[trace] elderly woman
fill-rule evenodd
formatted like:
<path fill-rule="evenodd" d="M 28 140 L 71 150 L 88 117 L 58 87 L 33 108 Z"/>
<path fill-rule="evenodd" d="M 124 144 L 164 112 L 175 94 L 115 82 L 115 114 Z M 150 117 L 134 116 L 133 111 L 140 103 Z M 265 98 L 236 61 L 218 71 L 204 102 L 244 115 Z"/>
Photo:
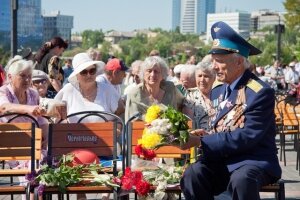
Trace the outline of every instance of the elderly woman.
<path fill-rule="evenodd" d="M 212 65 L 211 60 L 206 59 L 199 63 L 196 67 L 195 76 L 197 88 L 188 89 L 185 100 L 184 101 L 184 105 L 183 112 L 193 119 L 196 124 L 196 128 L 208 130 L 209 128 L 209 118 L 212 113 L 213 109 L 210 99 L 210 94 L 213 84 L 215 80 L 215 73 L 211 65 Z"/>
<path fill-rule="evenodd" d="M 0 107 L 3 113 L 11 112 L 13 113 L 28 114 L 36 118 L 42 131 L 43 135 L 43 149 L 46 149 L 48 125 L 46 120 L 44 120 L 41 116 L 45 114 L 46 110 L 39 106 L 39 96 L 38 92 L 31 87 L 33 65 L 33 61 L 27 61 L 17 57 L 9 61 L 7 72 L 7 79 L 8 83 L 0 87 Z M 9 161 L 8 163 L 11 168 L 18 168 L 22 169 L 30 166 L 29 161 Z M 28 122 L 28 118 L 24 117 L 20 117 L 13 120 L 13 122 Z M 6 122 L 12 117 L 1 117 L 0 122 Z M 24 177 L 19 177 L 20 183 L 24 183 L 26 182 Z"/>
<path fill-rule="evenodd" d="M 169 105 L 180 110 L 182 105 L 183 97 L 176 87 L 175 87 L 173 82 L 166 81 L 168 74 L 169 69 L 165 61 L 161 57 L 157 56 L 151 56 L 147 57 L 141 66 L 140 75 L 142 82 L 135 88 L 128 93 L 127 97 L 125 113 L 125 121 L 137 113 L 145 114 L 148 107 L 154 104 L 160 104 Z"/>
<path fill-rule="evenodd" d="M 104 83 L 96 82 L 97 71 L 102 70 L 105 64 L 101 61 L 93 61 L 87 53 L 80 53 L 74 56 L 72 64 L 75 70 L 70 75 L 68 79 L 69 83 L 64 86 L 58 93 L 55 98 L 55 100 L 65 101 L 67 105 L 67 115 L 74 113 L 84 111 L 104 111 L 112 113 L 118 114 L 118 106 L 119 100 L 118 95 L 113 88 L 109 85 Z M 83 121 L 93 122 L 99 121 L 99 117 L 94 117 L 90 116 Z M 74 116 L 69 119 L 70 122 L 77 122 L 80 116 Z"/>
<path fill-rule="evenodd" d="M 74 70 L 70 75 L 68 79 L 69 83 L 66 84 L 58 93 L 55 98 L 55 100 L 65 101 L 67 106 L 67 115 L 74 113 L 84 111 L 104 111 L 112 113 L 118 114 L 119 107 L 118 109 L 120 99 L 115 89 L 111 85 L 104 83 L 100 82 L 96 82 L 96 76 L 98 71 L 103 69 L 105 64 L 101 61 L 93 61 L 87 53 L 80 53 L 74 56 L 72 63 Z M 103 121 L 100 117 L 90 116 L 81 121 L 83 122 L 96 122 Z M 70 123 L 75 123 L 83 116 L 76 115 L 68 119 Z M 110 158 L 105 157 L 101 157 L 101 161 L 110 160 Z M 109 195 L 103 195 L 102 199 L 108 199 Z M 82 194 L 78 195 L 78 199 L 85 197 Z M 106 116 L 109 121 L 112 117 Z"/>
<path fill-rule="evenodd" d="M 38 117 L 46 113 L 45 109 L 39 106 L 39 96 L 36 90 L 32 89 L 31 87 L 33 65 L 33 61 L 28 61 L 21 59 L 17 58 L 10 61 L 10 65 L 8 65 L 7 73 L 7 77 L 8 83 L 0 87 L 0 104 L 3 112 L 9 112 L 24 113 L 29 114 L 37 118 L 40 122 L 44 121 Z M 6 122 L 9 118 L 0 118 L 1 122 Z M 25 121 L 20 118 L 19 121 Z"/>

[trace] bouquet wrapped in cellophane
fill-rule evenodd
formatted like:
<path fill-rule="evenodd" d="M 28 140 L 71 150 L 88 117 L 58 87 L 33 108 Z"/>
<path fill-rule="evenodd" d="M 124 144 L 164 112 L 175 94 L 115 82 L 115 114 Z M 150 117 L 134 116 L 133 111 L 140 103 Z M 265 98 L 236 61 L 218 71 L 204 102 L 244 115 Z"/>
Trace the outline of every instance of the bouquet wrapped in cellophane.
<path fill-rule="evenodd" d="M 154 150 L 162 146 L 169 145 L 181 145 L 187 142 L 189 136 L 188 127 L 189 129 L 188 122 L 188 118 L 184 114 L 169 106 L 167 107 L 163 105 L 153 105 L 148 108 L 145 116 L 145 120 L 146 124 L 143 133 L 142 138 L 138 140 L 138 144 L 135 149 L 135 151 L 138 156 L 142 156 L 146 159 L 151 160 L 156 156 Z"/>

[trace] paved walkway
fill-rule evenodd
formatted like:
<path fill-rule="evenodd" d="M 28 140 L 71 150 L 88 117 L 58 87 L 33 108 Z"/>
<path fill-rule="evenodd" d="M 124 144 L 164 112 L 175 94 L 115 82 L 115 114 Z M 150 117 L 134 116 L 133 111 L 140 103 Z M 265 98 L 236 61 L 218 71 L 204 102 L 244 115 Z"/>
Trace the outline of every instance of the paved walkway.
<path fill-rule="evenodd" d="M 295 200 L 299 199 L 300 200 L 300 180 L 299 171 L 296 170 L 296 153 L 293 149 L 293 142 L 289 139 L 287 139 L 288 142 L 286 156 L 287 154 L 287 163 L 285 167 L 282 161 L 280 163 L 282 167 L 283 174 L 282 178 L 284 179 L 285 183 L 285 190 L 286 200 Z M 261 198 L 264 200 L 274 200 L 274 194 L 272 193 L 261 193 Z M 87 196 L 89 200 L 100 199 L 101 195 L 99 194 L 91 194 Z M 4 196 L 0 196 L 0 200 L 10 200 L 10 196 L 6 195 Z M 14 199 L 17 200 L 21 200 L 21 199 L 20 195 L 14 195 Z M 71 200 L 76 200 L 76 199 L 75 195 L 71 195 Z M 0 179 L 0 185 L 3 180 Z M 54 197 L 53 200 L 54 200 L 58 199 Z"/>

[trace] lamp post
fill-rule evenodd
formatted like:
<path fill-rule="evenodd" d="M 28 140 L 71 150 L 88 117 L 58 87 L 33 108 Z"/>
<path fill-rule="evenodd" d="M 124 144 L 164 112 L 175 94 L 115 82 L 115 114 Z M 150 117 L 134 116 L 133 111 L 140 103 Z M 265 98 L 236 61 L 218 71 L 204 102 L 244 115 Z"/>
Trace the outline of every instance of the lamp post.
<path fill-rule="evenodd" d="M 281 25 L 281 20 L 279 12 L 278 15 L 278 25 L 275 25 L 275 31 L 277 34 L 277 45 L 276 56 L 276 60 L 280 60 L 281 52 L 281 33 L 285 32 L 284 31 L 284 25 Z"/>
<path fill-rule="evenodd" d="M 18 0 L 11 0 L 11 57 L 14 57 L 16 55 L 17 51 L 17 16 L 18 4 Z"/>

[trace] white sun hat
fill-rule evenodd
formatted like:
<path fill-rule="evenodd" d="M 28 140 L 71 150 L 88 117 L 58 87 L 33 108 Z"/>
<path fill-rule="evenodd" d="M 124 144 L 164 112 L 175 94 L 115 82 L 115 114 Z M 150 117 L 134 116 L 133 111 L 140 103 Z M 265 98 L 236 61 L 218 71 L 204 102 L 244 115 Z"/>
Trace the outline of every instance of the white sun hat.
<path fill-rule="evenodd" d="M 105 63 L 101 61 L 95 61 L 91 59 L 87 53 L 79 53 L 75 55 L 72 61 L 73 68 L 74 70 L 70 75 L 68 78 L 68 81 L 73 84 L 74 84 L 78 82 L 77 77 L 76 75 L 79 74 L 79 73 L 92 65 L 95 65 L 97 69 L 97 73 L 95 74 L 98 74 L 98 72 L 104 69 Z"/>

